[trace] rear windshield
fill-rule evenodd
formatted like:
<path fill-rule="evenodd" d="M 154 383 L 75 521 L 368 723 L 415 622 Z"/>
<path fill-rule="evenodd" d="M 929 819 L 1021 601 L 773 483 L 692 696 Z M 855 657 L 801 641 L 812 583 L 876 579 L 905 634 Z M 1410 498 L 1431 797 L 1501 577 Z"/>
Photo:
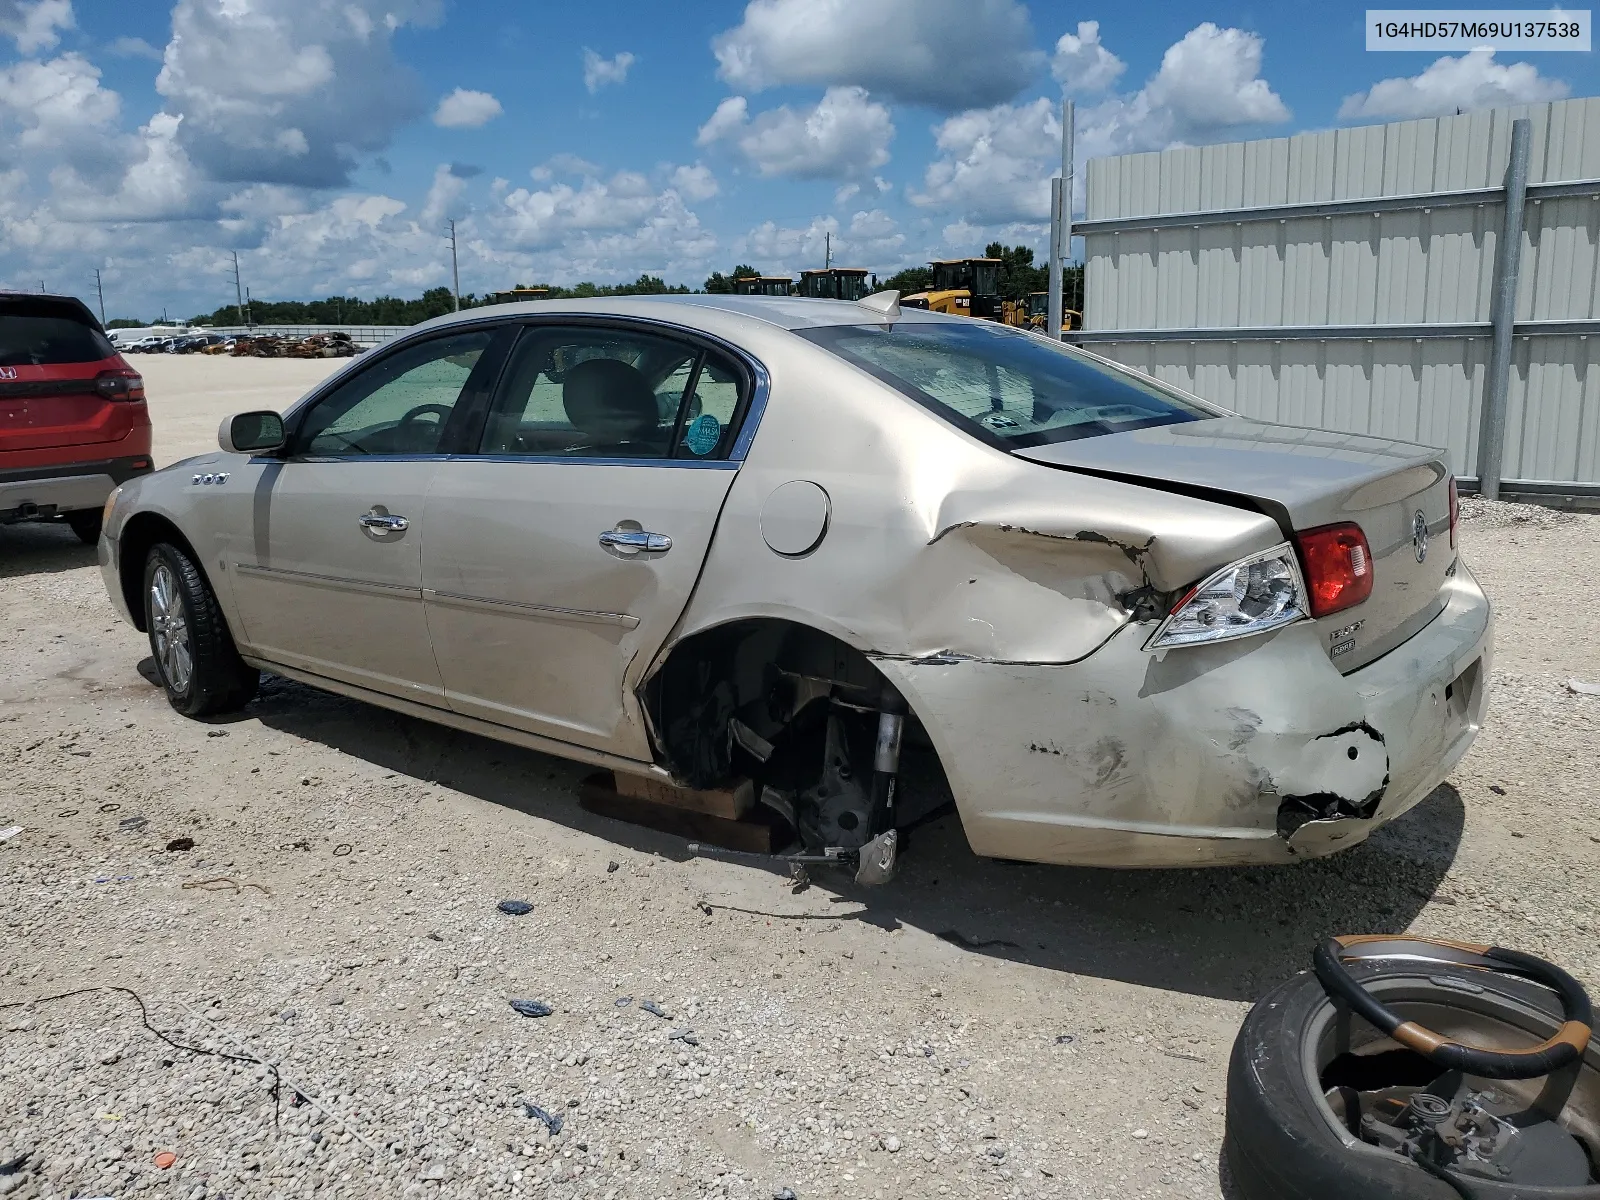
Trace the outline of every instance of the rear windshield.
<path fill-rule="evenodd" d="M 1002 448 L 1015 449 L 1221 415 L 1151 380 L 1109 366 L 1076 350 L 1036 335 L 983 320 L 902 321 L 889 325 L 819 327 L 794 332 L 858 366 L 964 430 Z"/>
<path fill-rule="evenodd" d="M 0 301 L 0 366 L 37 366 L 93 362 L 112 357 L 116 352 L 107 338 L 96 326 L 75 315 L 71 307 L 62 303 Z"/>

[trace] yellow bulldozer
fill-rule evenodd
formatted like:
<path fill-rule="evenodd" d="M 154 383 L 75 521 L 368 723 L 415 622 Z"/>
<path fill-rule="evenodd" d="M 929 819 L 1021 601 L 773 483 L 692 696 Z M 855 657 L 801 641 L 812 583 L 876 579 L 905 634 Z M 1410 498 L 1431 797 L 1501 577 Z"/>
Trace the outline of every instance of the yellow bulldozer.
<path fill-rule="evenodd" d="M 1049 293 L 1045 290 L 1031 293 L 1023 299 L 1003 302 L 1002 323 L 1021 328 L 1027 328 L 1042 332 L 1046 330 L 1048 322 Z M 1064 308 L 1062 315 L 1062 331 L 1066 332 L 1081 329 L 1083 320 L 1081 312 Z"/>
<path fill-rule="evenodd" d="M 1000 260 L 992 257 L 936 261 L 930 264 L 933 276 L 932 286 L 928 290 L 900 298 L 901 306 L 927 309 L 931 311 L 998 321 L 1003 319 L 1003 304 L 999 288 Z"/>

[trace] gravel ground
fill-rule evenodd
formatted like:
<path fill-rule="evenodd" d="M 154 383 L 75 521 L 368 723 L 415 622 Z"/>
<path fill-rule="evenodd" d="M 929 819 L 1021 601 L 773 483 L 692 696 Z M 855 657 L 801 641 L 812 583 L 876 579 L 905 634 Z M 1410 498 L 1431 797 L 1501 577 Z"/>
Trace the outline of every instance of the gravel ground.
<path fill-rule="evenodd" d="M 0 1005 L 0 1050 L 0 1171 L 0 1197 L 570 1196 L 574 1197 L 999 1196 L 1101 1198 L 1229 1195 L 1218 1168 L 1227 1052 L 1250 999 L 1304 965 L 1313 940 L 1332 932 L 1408 929 L 1530 948 L 1598 984 L 1592 897 L 1574 886 L 1600 863 L 1600 823 L 1592 814 L 1600 699 L 1568 691 L 1567 678 L 1600 682 L 1600 623 L 1581 564 L 1600 540 L 1600 518 L 1467 502 L 1464 548 L 1499 608 L 1491 724 L 1448 784 L 1405 818 L 1336 858 L 1276 869 L 1107 873 L 976 860 L 950 818 L 920 833 L 894 886 L 866 894 L 833 880 L 799 893 L 767 873 L 683 857 L 681 842 L 583 813 L 573 795 L 585 769 L 272 679 L 242 717 L 210 726 L 177 717 L 151 682 L 144 639 L 111 616 L 89 551 L 58 527 L 0 528 L 0 825 L 23 828 L 0 845 Z M 550 1016 L 520 1017 L 509 1000 L 542 1000 Z M 497 912 L 504 897 L 529 901 L 528 916 Z M 562 1121 L 554 1134 L 528 1105 Z"/>

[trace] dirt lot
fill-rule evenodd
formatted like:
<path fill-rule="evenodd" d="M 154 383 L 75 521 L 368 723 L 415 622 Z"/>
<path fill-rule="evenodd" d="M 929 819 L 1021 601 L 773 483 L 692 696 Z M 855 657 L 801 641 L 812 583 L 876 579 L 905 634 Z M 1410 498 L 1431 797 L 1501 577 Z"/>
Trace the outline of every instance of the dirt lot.
<path fill-rule="evenodd" d="M 0 826 L 23 826 L 0 846 L 0 1003 L 102 987 L 62 1000 L 0 1010 L 0 1163 L 30 1155 L 0 1186 L 9 1197 L 537 1196 L 628 1197 L 1015 1196 L 1089 1198 L 1217 1196 L 1226 1054 L 1250 999 L 1304 965 L 1313 940 L 1334 931 L 1412 930 L 1530 948 L 1600 985 L 1591 879 L 1600 860 L 1594 765 L 1600 761 L 1600 699 L 1567 692 L 1566 678 L 1600 681 L 1600 616 L 1589 592 L 1600 518 L 1471 505 L 1465 550 L 1499 608 L 1491 725 L 1449 783 L 1410 815 L 1342 856 L 1287 868 L 1155 873 L 1052 869 L 975 860 L 952 819 L 922 834 L 894 886 L 866 894 L 841 884 L 795 894 L 774 875 L 684 857 L 681 842 L 584 814 L 574 801 L 581 768 L 275 680 L 241 718 L 208 726 L 177 717 L 151 682 L 145 640 L 111 616 L 90 553 L 63 528 L 0 528 Z M 328 363 L 147 358 L 160 461 L 205 449 L 223 412 L 293 400 Z M 277 1076 L 252 1063 L 175 1048 L 172 1041 L 274 1063 Z M 519 1017 L 509 998 L 547 1001 L 551 1016 Z M 495 911 L 508 896 L 533 903 L 525 917 Z M 563 1120 L 555 1137 L 523 1102 Z"/>

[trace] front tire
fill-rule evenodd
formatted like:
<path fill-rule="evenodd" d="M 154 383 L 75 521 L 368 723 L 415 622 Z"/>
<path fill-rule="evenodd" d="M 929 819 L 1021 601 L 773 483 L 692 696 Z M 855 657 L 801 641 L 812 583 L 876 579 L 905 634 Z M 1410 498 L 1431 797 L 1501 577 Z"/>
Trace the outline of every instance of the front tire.
<path fill-rule="evenodd" d="M 240 710 L 254 698 L 259 684 L 259 672 L 242 662 L 214 593 L 199 569 L 184 551 L 171 543 L 158 543 L 150 549 L 145 564 L 143 589 L 146 625 L 155 666 L 172 707 L 186 716 L 200 717 Z"/>

